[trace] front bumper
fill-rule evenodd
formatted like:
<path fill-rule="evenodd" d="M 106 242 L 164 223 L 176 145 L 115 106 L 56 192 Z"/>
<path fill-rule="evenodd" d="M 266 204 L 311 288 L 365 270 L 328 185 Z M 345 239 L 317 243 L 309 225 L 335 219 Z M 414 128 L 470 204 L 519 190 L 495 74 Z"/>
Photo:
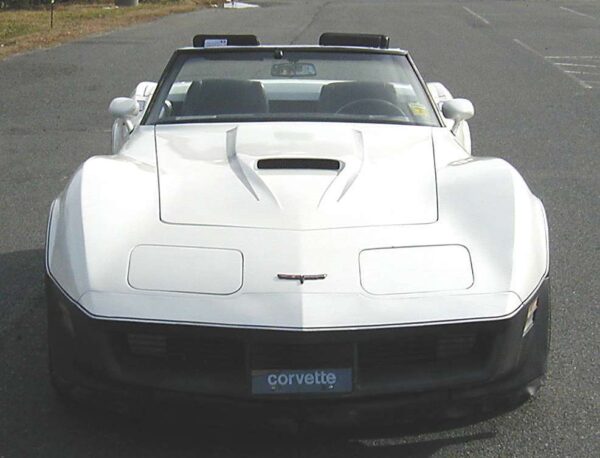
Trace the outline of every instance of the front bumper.
<path fill-rule="evenodd" d="M 544 375 L 549 335 L 549 281 L 544 281 L 535 297 L 539 298 L 534 326 L 524 338 L 523 333 L 527 312 L 527 304 L 512 318 L 499 321 L 389 329 L 311 332 L 218 328 L 186 325 L 147 324 L 91 319 L 65 296 L 53 281 L 47 276 L 47 292 L 50 356 L 53 376 L 65 385 L 116 396 L 137 399 L 153 399 L 173 396 L 213 403 L 281 411 L 302 409 L 331 412 L 332 407 L 342 407 L 379 410 L 383 406 L 435 405 L 494 397 L 527 391 Z M 252 395 L 250 372 L 262 369 L 316 369 L 321 368 L 352 368 L 353 388 L 350 393 Z"/>

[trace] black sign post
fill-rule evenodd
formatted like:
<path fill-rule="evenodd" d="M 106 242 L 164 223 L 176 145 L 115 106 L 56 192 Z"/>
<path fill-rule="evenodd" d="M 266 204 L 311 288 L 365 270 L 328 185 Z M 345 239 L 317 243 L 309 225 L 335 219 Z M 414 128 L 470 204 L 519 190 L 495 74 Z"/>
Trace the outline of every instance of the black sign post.
<path fill-rule="evenodd" d="M 50 17 L 50 27 L 52 30 L 53 26 L 54 8 L 55 0 L 50 0 L 51 9 L 50 12 L 51 12 Z"/>

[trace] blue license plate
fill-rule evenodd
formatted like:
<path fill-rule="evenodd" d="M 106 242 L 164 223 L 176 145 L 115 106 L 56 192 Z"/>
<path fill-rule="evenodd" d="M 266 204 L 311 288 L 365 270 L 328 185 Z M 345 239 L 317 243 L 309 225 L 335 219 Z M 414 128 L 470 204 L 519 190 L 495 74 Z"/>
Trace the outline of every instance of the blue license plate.
<path fill-rule="evenodd" d="M 328 393 L 347 393 L 352 391 L 352 369 L 348 368 L 343 368 L 329 369 L 285 370 L 256 370 L 252 371 L 252 394 L 297 394 L 319 393 L 323 394 Z"/>

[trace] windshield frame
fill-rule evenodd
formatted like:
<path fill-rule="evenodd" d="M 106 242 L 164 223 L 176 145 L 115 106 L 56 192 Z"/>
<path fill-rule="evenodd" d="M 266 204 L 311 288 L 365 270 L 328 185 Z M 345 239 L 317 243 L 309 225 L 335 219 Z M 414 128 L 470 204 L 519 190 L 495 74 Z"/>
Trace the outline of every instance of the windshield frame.
<path fill-rule="evenodd" d="M 168 81 L 180 62 L 185 62 L 179 58 L 184 55 L 190 55 L 199 56 L 220 53 L 261 52 L 283 50 L 281 51 L 327 53 L 337 52 L 344 53 L 379 54 L 401 56 L 406 58 L 434 112 L 438 125 L 429 127 L 445 127 L 441 113 L 426 84 L 409 53 L 399 49 L 386 49 L 361 47 L 300 45 L 260 45 L 258 46 L 228 46 L 205 48 L 192 47 L 179 49 L 174 52 L 164 69 L 139 125 L 173 125 L 182 123 L 173 123 L 149 122 L 148 120 L 156 102 L 164 92 L 169 90 L 171 86 Z M 192 121 L 188 123 L 202 124 L 215 123 L 256 122 L 275 122 L 280 121 L 303 122 L 340 122 L 408 125 L 397 120 L 385 119 L 350 119 L 346 120 L 342 119 L 330 120 L 300 119 L 296 118 L 290 119 L 266 116 L 261 118 L 244 120 L 203 119 L 199 121 Z"/>

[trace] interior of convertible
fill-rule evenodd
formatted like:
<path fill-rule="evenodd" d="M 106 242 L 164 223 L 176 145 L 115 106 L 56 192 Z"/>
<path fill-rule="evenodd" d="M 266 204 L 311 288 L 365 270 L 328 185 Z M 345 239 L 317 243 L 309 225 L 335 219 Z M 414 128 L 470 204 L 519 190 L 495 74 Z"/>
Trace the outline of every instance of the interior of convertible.
<path fill-rule="evenodd" d="M 232 52 L 210 55 L 183 55 L 175 62 L 160 89 L 147 122 L 162 124 L 219 121 L 271 120 L 380 121 L 417 125 L 438 125 L 436 117 L 419 79 L 405 56 L 392 54 L 296 51 L 277 52 L 260 50 L 251 52 Z"/>

